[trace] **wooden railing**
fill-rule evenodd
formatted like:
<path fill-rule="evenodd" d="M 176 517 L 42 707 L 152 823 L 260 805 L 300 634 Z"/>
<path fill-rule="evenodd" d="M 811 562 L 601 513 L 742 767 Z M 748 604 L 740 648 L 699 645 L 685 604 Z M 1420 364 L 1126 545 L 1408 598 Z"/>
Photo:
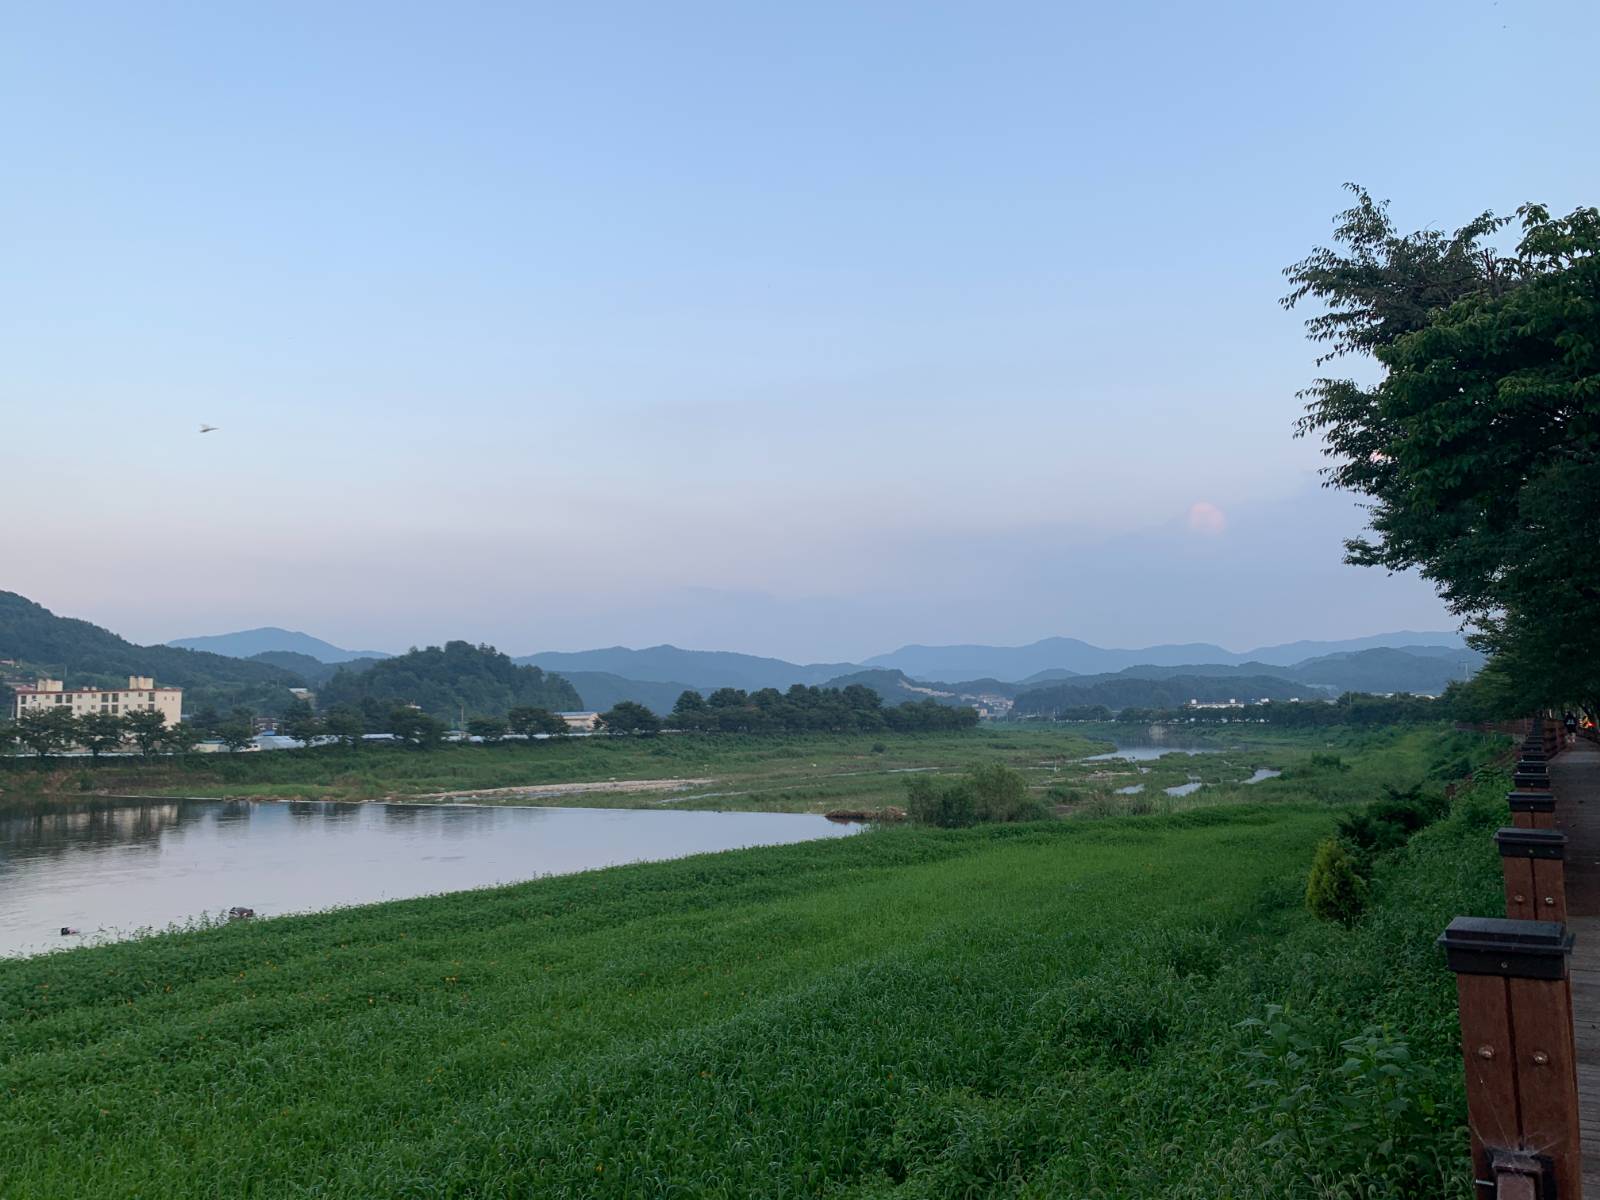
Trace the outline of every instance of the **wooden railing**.
<path fill-rule="evenodd" d="M 1547 764 L 1562 748 L 1553 722 L 1536 718 L 1521 747 L 1508 800 L 1514 824 L 1495 833 L 1501 857 L 1506 907 L 1505 918 L 1457 917 L 1440 938 L 1449 968 L 1456 973 L 1474 1177 L 1478 1195 L 1503 1200 L 1581 1200 L 1582 1173 L 1575 1035 L 1568 964 L 1574 937 L 1566 930 L 1565 835 L 1555 829 L 1555 800 Z"/>

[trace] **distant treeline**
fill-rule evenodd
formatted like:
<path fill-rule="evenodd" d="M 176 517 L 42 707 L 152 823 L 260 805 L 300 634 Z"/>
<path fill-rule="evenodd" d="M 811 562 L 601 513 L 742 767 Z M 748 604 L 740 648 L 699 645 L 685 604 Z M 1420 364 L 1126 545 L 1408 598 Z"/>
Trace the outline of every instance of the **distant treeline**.
<path fill-rule="evenodd" d="M 1347 693 L 1333 703 L 1278 701 L 1224 708 L 1170 707 L 1128 707 L 1115 712 L 1103 705 L 1066 707 L 1054 711 L 1054 719 L 1063 721 L 1106 722 L 1140 724 L 1260 722 L 1290 728 L 1310 728 L 1339 725 L 1365 727 L 1461 719 L 1450 696 L 1438 699 L 1405 695 L 1387 696 Z"/>
<path fill-rule="evenodd" d="M 876 690 L 858 684 L 839 689 L 796 684 L 782 692 L 770 687 L 750 693 L 736 688 L 720 688 L 705 697 L 693 690 L 682 693 L 666 723 L 669 728 L 697 732 L 760 733 L 845 732 L 924 732 L 957 730 L 975 727 L 979 719 L 976 709 L 945 705 L 929 700 L 885 706 Z"/>
<path fill-rule="evenodd" d="M 1084 707 L 1102 707 L 1113 711 L 1133 708 L 1176 709 L 1192 699 L 1204 702 L 1220 702 L 1235 698 L 1279 700 L 1326 695 L 1318 688 L 1273 676 L 1257 675 L 1235 676 L 1179 675 L 1158 678 L 1131 676 L 1097 677 L 1089 682 L 1071 679 L 1054 685 L 1023 691 L 1015 697 L 1015 714 L 1049 716 Z"/>

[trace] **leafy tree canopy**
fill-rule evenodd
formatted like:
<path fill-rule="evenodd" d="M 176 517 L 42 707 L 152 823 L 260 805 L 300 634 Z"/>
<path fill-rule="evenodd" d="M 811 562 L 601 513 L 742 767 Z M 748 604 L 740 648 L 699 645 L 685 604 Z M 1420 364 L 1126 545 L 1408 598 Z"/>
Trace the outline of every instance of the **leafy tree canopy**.
<path fill-rule="evenodd" d="M 601 715 L 600 720 L 605 729 L 610 732 L 649 735 L 658 732 L 661 727 L 661 720 L 650 709 L 633 701 L 623 700 Z"/>
<path fill-rule="evenodd" d="M 1371 387 L 1347 378 L 1319 378 L 1304 393 L 1308 403 L 1298 431 L 1326 440 L 1327 482 L 1369 500 L 1370 535 L 1347 542 L 1347 561 L 1396 571 L 1414 568 L 1437 584 L 1450 609 L 1474 628 L 1473 643 L 1496 654 L 1516 693 L 1538 704 L 1576 700 L 1600 708 L 1600 431 L 1600 211 L 1585 207 L 1559 219 L 1531 203 L 1518 210 L 1522 233 L 1513 255 L 1501 256 L 1485 240 L 1508 222 L 1486 213 L 1448 237 L 1436 231 L 1399 235 L 1385 208 L 1356 188 L 1357 204 L 1341 216 L 1335 235 L 1345 248 L 1319 250 L 1287 271 L 1293 287 L 1284 304 L 1316 298 L 1327 310 L 1307 323 L 1312 338 L 1331 344 L 1330 358 L 1349 352 L 1370 353 L 1384 372 Z"/>

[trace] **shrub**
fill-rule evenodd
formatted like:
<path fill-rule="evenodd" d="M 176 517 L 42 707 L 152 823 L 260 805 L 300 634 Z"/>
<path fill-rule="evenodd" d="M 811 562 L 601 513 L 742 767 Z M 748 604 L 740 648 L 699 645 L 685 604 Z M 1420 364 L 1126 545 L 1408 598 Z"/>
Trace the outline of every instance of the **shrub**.
<path fill-rule="evenodd" d="M 1047 819 L 1050 815 L 1049 804 L 1031 793 L 1023 776 L 999 763 L 971 768 L 960 778 L 943 780 L 927 774 L 914 775 L 907 780 L 907 813 L 912 821 L 944 828 L 958 828 L 980 823 L 1004 823 Z"/>
<path fill-rule="evenodd" d="M 1026 780 L 1020 773 L 998 762 L 971 768 L 966 774 L 966 782 L 973 796 L 978 820 L 982 822 L 1011 822 L 1043 819 L 1049 815 L 1048 804 L 1030 792 Z"/>
<path fill-rule="evenodd" d="M 1357 850 L 1370 854 L 1395 849 L 1403 845 L 1414 833 L 1442 817 L 1449 806 L 1441 793 L 1425 793 L 1417 786 L 1401 791 L 1386 785 L 1384 797 L 1370 803 L 1363 809 L 1340 818 L 1338 825 L 1339 836 Z"/>
<path fill-rule="evenodd" d="M 1319 844 L 1308 879 L 1305 898 L 1307 907 L 1318 919 L 1352 925 L 1360 916 L 1366 904 L 1366 885 L 1344 844 L 1331 836 Z"/>
<path fill-rule="evenodd" d="M 912 822 L 946 828 L 959 828 L 976 824 L 976 808 L 970 788 L 963 780 L 943 781 L 928 775 L 916 775 L 907 780 L 907 815 Z"/>

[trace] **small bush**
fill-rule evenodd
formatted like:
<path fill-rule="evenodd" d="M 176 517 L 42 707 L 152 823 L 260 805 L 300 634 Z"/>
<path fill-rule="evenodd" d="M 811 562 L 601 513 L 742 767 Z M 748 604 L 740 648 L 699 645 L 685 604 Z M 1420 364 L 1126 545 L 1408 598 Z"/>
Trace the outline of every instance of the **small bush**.
<path fill-rule="evenodd" d="M 1386 785 L 1384 797 L 1370 803 L 1362 810 L 1342 816 L 1338 823 L 1339 836 L 1357 850 L 1370 855 L 1399 848 L 1416 832 L 1442 817 L 1448 809 L 1448 803 L 1441 793 L 1431 792 L 1424 794 L 1420 786 L 1401 791 Z"/>
<path fill-rule="evenodd" d="M 887 753 L 887 746 L 881 742 L 874 742 L 871 747 L 871 753 L 876 754 Z"/>
<path fill-rule="evenodd" d="M 998 763 L 992 763 L 970 769 L 965 777 L 973 796 L 978 820 L 982 822 L 1011 822 L 1043 819 L 1049 815 L 1048 804 L 1030 792 L 1025 778 L 1018 772 Z"/>
<path fill-rule="evenodd" d="M 980 823 L 1005 823 L 1046 819 L 1051 815 L 1048 803 L 1030 792 L 1024 778 L 1017 772 L 998 763 L 973 768 L 957 779 L 941 779 L 924 773 L 910 777 L 907 782 L 907 814 L 913 822 L 946 828 L 958 828 Z"/>
<path fill-rule="evenodd" d="M 975 824 L 977 820 L 976 808 L 971 791 L 964 780 L 943 781 L 927 775 L 916 775 L 907 780 L 907 815 L 912 822 L 944 828 L 961 828 Z"/>
<path fill-rule="evenodd" d="M 1353 925 L 1365 908 L 1367 891 L 1366 884 L 1344 844 L 1331 836 L 1319 844 L 1307 883 L 1306 904 L 1311 913 L 1320 919 L 1347 925 Z"/>

